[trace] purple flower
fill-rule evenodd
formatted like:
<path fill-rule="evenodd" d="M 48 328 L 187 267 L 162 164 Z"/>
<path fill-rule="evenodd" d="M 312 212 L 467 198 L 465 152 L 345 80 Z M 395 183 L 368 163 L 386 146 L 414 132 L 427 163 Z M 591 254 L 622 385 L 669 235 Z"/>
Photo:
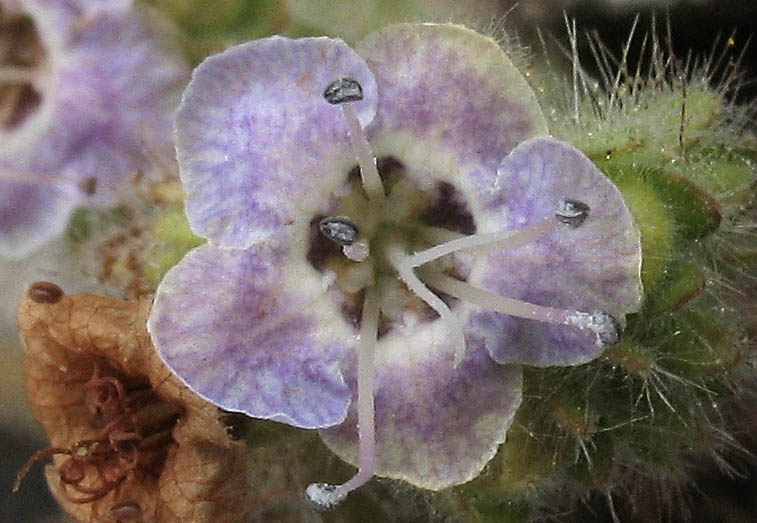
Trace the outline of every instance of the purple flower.
<path fill-rule="evenodd" d="M 130 0 L 0 0 L 3 11 L 0 20 L 0 191 L 0 255 L 18 259 L 61 232 L 73 208 L 85 202 L 107 202 L 112 199 L 113 189 L 126 178 L 157 163 L 172 161 L 173 155 L 171 127 L 181 91 L 189 76 L 188 68 L 170 40 L 170 33 L 135 10 Z"/>
<path fill-rule="evenodd" d="M 496 452 L 521 401 L 521 363 L 540 366 L 575 365 L 590 361 L 619 338 L 624 315 L 638 308 L 641 296 L 639 235 L 620 193 L 579 150 L 549 138 L 536 98 L 495 41 L 456 25 L 394 25 L 369 36 L 354 51 L 340 40 L 325 38 L 288 39 L 275 36 L 235 47 L 200 64 L 184 94 L 176 125 L 177 148 L 190 225 L 210 242 L 189 253 L 161 282 L 148 326 L 154 342 L 168 366 L 197 393 L 225 409 L 306 428 L 318 428 L 329 448 L 361 470 L 345 485 L 313 484 L 307 491 L 313 502 L 332 506 L 375 474 L 402 479 L 426 489 L 440 489 L 473 479 Z"/>

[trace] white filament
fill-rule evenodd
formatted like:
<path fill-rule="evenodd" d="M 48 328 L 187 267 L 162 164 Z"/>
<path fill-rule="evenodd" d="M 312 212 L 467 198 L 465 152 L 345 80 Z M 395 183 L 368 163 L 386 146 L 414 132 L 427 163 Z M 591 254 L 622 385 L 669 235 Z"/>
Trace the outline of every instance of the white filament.
<path fill-rule="evenodd" d="M 433 287 L 459 299 L 479 306 L 484 309 L 490 310 L 512 316 L 539 321 L 552 324 L 575 326 L 581 328 L 589 328 L 593 323 L 592 314 L 584 312 L 565 310 L 542 306 L 498 295 L 486 290 L 475 287 L 467 283 L 438 272 L 426 271 L 424 275 L 424 280 Z"/>
<path fill-rule="evenodd" d="M 557 229 L 560 224 L 557 220 L 550 219 L 519 229 L 479 234 L 461 237 L 416 253 L 405 258 L 405 262 L 411 267 L 417 267 L 459 250 L 472 249 L 494 244 L 502 244 L 496 247 L 503 249 L 513 249 L 533 242 L 545 235 Z"/>
<path fill-rule="evenodd" d="M 358 370 L 357 383 L 359 455 L 358 473 L 342 485 L 332 485 L 324 483 L 314 483 L 307 487 L 306 494 L 311 501 L 322 508 L 331 508 L 342 502 L 349 493 L 367 483 L 372 477 L 374 472 L 375 454 L 374 383 L 374 353 L 376 345 L 380 312 L 378 295 L 375 287 L 371 286 L 366 289 L 361 320 L 360 337 L 358 348 Z"/>
<path fill-rule="evenodd" d="M 342 111 L 348 127 L 350 142 L 353 152 L 357 160 L 361 176 L 361 183 L 369 199 L 375 202 L 383 202 L 386 198 L 382 181 L 377 168 L 376 160 L 372 152 L 366 135 L 357 117 L 351 102 L 341 104 Z"/>
<path fill-rule="evenodd" d="M 466 343 L 463 329 L 457 317 L 444 302 L 441 298 L 432 292 L 416 275 L 413 270 L 413 266 L 408 263 L 408 257 L 400 247 L 394 246 L 389 249 L 388 255 L 390 262 L 408 289 L 421 299 L 437 313 L 446 326 L 450 337 L 455 347 L 455 355 L 454 366 L 457 367 L 464 357 L 466 349 Z"/>

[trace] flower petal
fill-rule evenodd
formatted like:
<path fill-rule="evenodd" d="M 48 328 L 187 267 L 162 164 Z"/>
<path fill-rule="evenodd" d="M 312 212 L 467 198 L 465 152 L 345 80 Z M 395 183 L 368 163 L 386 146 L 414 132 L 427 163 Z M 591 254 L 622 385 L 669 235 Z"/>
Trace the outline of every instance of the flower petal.
<path fill-rule="evenodd" d="M 467 358 L 456 368 L 453 363 L 454 349 L 449 342 L 446 327 L 441 321 L 434 321 L 422 327 L 416 326 L 409 337 L 406 333 L 389 333 L 377 343 L 375 381 L 376 475 L 400 479 L 422 488 L 437 490 L 465 482 L 477 476 L 505 439 L 506 433 L 521 402 L 521 372 L 518 366 L 501 366 L 492 361 L 481 343 L 469 345 Z M 333 451 L 350 463 L 357 463 L 356 413 L 354 405 L 345 423 L 321 432 L 322 438 Z M 354 392 L 356 386 L 353 370 L 349 385 Z"/>
<path fill-rule="evenodd" d="M 197 68 L 183 98 L 176 124 L 177 149 L 182 181 L 187 192 L 187 215 L 194 232 L 224 247 L 245 248 L 305 216 L 308 221 L 328 200 L 332 192 L 346 180 L 349 170 L 357 162 L 349 146 L 347 128 L 339 106 L 329 104 L 323 97 L 324 89 L 336 79 L 347 76 L 357 79 L 362 86 L 364 97 L 355 107 L 362 125 L 367 125 L 374 116 L 377 96 L 375 80 L 364 62 L 341 40 L 325 38 L 290 39 L 275 36 L 241 45 L 206 60 Z"/>
<path fill-rule="evenodd" d="M 245 251 L 225 250 L 206 244 L 191 252 L 167 274 L 159 287 L 148 327 L 156 348 L 169 368 L 196 393 L 222 408 L 306 428 L 316 428 L 334 425 L 345 418 L 350 401 L 350 394 L 338 366 L 341 355 L 355 344 L 356 332 L 342 318 L 338 305 L 330 299 L 318 273 L 304 261 L 306 256 L 290 257 L 287 248 L 261 245 Z M 301 265 L 292 259 L 303 260 Z"/>
<path fill-rule="evenodd" d="M 520 142 L 531 137 L 547 134 L 547 127 L 534 93 L 495 40 L 460 26 L 445 24 L 400 24 L 384 28 L 369 36 L 356 47 L 376 76 L 380 97 L 376 116 L 368 131 L 373 149 L 377 156 L 392 155 L 413 167 L 423 167 L 455 184 L 461 183 L 492 184 L 501 159 Z"/>
<path fill-rule="evenodd" d="M 625 314 L 638 310 L 642 296 L 640 276 L 641 257 L 640 236 L 630 212 L 617 188 L 579 151 L 570 145 L 547 138 L 537 138 L 521 144 L 501 164 L 497 183 L 490 194 L 486 211 L 477 217 L 481 232 L 517 228 L 554 218 L 560 200 L 566 198 L 581 201 L 590 207 L 589 217 L 577 228 L 566 225 L 559 230 L 523 247 L 489 254 L 486 262 L 473 269 L 469 281 L 503 296 L 551 307 L 589 312 L 599 310 L 607 312 L 622 322 Z M 594 358 L 602 351 L 593 334 L 570 327 L 546 324 L 484 311 L 471 314 L 467 329 L 468 338 L 482 339 L 495 360 L 501 363 L 517 362 L 540 366 L 582 364 Z"/>

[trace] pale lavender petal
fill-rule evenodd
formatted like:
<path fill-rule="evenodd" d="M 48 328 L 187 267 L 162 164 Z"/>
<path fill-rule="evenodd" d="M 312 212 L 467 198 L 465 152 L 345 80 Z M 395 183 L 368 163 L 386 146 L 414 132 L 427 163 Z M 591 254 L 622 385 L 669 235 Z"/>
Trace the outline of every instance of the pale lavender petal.
<path fill-rule="evenodd" d="M 486 262 L 472 271 L 469 281 L 500 295 L 550 307 L 591 312 L 598 310 L 607 312 L 623 323 L 624 315 L 638 310 L 642 296 L 640 277 L 641 255 L 639 231 L 618 189 L 579 151 L 570 145 L 547 138 L 539 138 L 522 143 L 502 162 L 496 186 L 492 188 L 485 210 L 477 216 L 479 232 L 518 228 L 554 218 L 560 199 L 568 198 L 589 204 L 590 212 L 585 222 L 576 228 L 567 225 L 531 244 L 516 249 L 490 253 Z M 541 366 L 582 364 L 594 358 L 602 351 L 593 334 L 570 327 L 552 325 L 484 311 L 471 314 L 466 330 L 469 339 L 482 340 L 495 360 L 501 363 L 517 362 Z"/>
<path fill-rule="evenodd" d="M 369 36 L 357 46 L 358 52 L 365 58 L 376 77 L 380 96 L 376 117 L 368 130 L 373 149 L 378 156 L 393 155 L 412 167 L 422 168 L 468 192 L 465 186 L 470 184 L 487 186 L 493 183 L 500 161 L 520 142 L 531 137 L 547 134 L 546 124 L 537 101 L 521 73 L 516 69 L 495 40 L 460 26 L 445 24 L 400 24 L 384 28 Z"/>
<path fill-rule="evenodd" d="M 503 442 L 521 400 L 521 372 L 519 366 L 502 366 L 493 362 L 482 344 L 471 343 L 468 348 L 467 357 L 456 369 L 453 364 L 454 348 L 449 343 L 446 326 L 437 321 L 413 328 L 412 334 L 388 334 L 380 339 L 376 351 L 375 400 L 376 440 L 376 475 L 400 479 L 422 488 L 436 490 L 463 483 L 475 477 L 495 454 L 499 445 Z M 322 438 L 333 451 L 350 463 L 357 463 L 356 413 L 354 406 L 344 424 L 321 432 Z M 354 370 L 350 370 L 350 389 L 355 390 Z"/>
<path fill-rule="evenodd" d="M 148 328 L 156 348 L 169 368 L 196 393 L 222 408 L 306 428 L 327 427 L 344 421 L 350 401 L 350 394 L 339 367 L 340 358 L 355 345 L 356 331 L 343 319 L 337 302 L 330 300 L 319 274 L 305 260 L 305 255 L 293 256 L 287 247 L 260 245 L 244 251 L 221 249 L 207 244 L 192 251 L 165 276 L 158 289 Z"/>
<path fill-rule="evenodd" d="M 377 96 L 375 80 L 362 59 L 341 40 L 322 38 L 291 39 L 274 36 L 240 45 L 206 60 L 196 69 L 182 101 L 176 125 L 177 149 L 182 181 L 187 192 L 186 208 L 190 224 L 196 233 L 226 247 L 246 248 L 263 238 L 276 234 L 292 223 L 310 219 L 328 203 L 331 193 L 343 184 L 356 159 L 349 147 L 347 128 L 339 106 L 326 103 L 323 94 L 329 84 L 342 77 L 353 77 L 363 86 L 364 100 L 355 103 L 358 118 L 365 127 L 374 116 Z"/>

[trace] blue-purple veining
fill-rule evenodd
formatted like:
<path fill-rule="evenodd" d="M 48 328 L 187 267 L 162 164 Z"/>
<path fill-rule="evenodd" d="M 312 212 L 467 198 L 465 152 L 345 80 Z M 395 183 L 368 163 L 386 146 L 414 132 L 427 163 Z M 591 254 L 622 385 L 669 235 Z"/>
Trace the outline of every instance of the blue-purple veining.
<path fill-rule="evenodd" d="M 354 344 L 352 331 L 319 285 L 300 284 L 297 278 L 301 270 L 313 270 L 307 267 L 295 267 L 283 246 L 262 245 L 243 251 L 226 250 L 207 244 L 191 252 L 182 263 L 183 270 L 170 272 L 161 284 L 162 294 L 156 304 L 148 326 L 158 347 L 173 347 L 170 353 L 162 352 L 173 371 L 199 394 L 215 404 L 256 417 L 276 420 L 300 427 L 313 428 L 333 425 L 344 421 L 350 397 L 338 363 Z"/>
<path fill-rule="evenodd" d="M 403 480 L 436 490 L 465 482 L 478 475 L 483 467 L 494 455 L 499 445 L 504 441 L 514 415 L 521 401 L 521 372 L 519 367 L 495 364 L 481 344 L 469 343 L 466 359 L 456 369 L 453 364 L 455 348 L 441 325 L 421 326 L 410 339 L 400 334 L 389 334 L 379 344 L 377 357 L 381 358 L 381 350 L 397 351 L 387 345 L 402 346 L 407 350 L 417 344 L 425 344 L 422 350 L 417 350 L 403 358 L 393 358 L 378 365 L 375 378 L 376 438 L 380 443 L 376 457 L 376 474 Z M 333 451 L 354 463 L 357 459 L 355 443 L 357 414 L 354 403 L 346 422 L 334 428 L 322 431 L 322 438 Z M 348 373 L 353 394 L 356 389 L 354 362 Z"/>
<path fill-rule="evenodd" d="M 354 77 L 363 85 L 365 98 L 357 104 L 358 116 L 364 126 L 374 117 L 377 94 L 374 78 L 362 58 L 340 40 L 321 38 L 289 39 L 275 36 L 235 47 L 208 59 L 197 68 L 183 98 L 177 121 L 177 149 L 182 181 L 188 194 L 186 208 L 190 224 L 196 233 L 226 247 L 245 248 L 296 221 L 298 214 L 323 207 L 327 196 L 343 182 L 344 173 L 355 163 L 350 153 L 346 126 L 339 112 L 323 101 L 324 88 L 337 77 Z"/>

